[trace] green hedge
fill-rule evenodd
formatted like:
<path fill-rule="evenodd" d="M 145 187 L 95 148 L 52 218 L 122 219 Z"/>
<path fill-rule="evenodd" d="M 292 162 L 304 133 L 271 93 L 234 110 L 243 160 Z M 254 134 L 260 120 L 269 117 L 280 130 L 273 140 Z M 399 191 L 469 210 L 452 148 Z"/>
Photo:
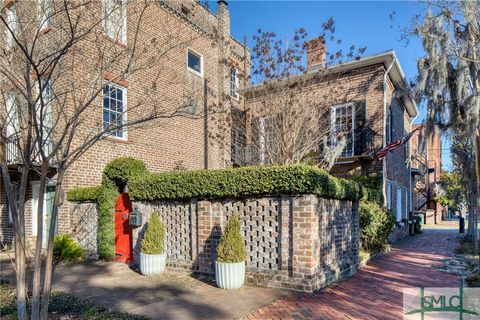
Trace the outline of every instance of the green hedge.
<path fill-rule="evenodd" d="M 68 190 L 67 197 L 68 201 L 81 202 L 97 202 L 98 195 L 102 187 L 100 186 L 97 186 L 93 187 L 87 187 L 75 188 L 69 191 Z"/>
<path fill-rule="evenodd" d="M 126 184 L 132 178 L 148 174 L 148 170 L 146 166 L 143 161 L 136 159 L 132 157 L 120 157 L 109 162 L 105 167 L 103 172 L 102 183 L 103 184 L 111 182 L 118 184 Z"/>
<path fill-rule="evenodd" d="M 152 174 L 134 178 L 129 183 L 129 190 L 131 198 L 138 201 L 167 200 L 174 200 L 209 197 L 216 198 L 243 197 L 248 196 L 284 194 L 314 194 L 326 198 L 353 200 L 358 200 L 368 196 L 368 192 L 357 183 L 351 180 L 337 178 L 316 167 L 304 165 L 247 167 L 232 169 L 185 171 L 180 171 Z"/>
<path fill-rule="evenodd" d="M 114 226 L 114 209 L 117 197 L 118 197 L 118 190 L 112 185 L 105 184 L 101 189 L 98 195 L 99 211 L 98 234 L 98 250 L 99 258 L 106 260 L 113 260 L 115 256 Z"/>
<path fill-rule="evenodd" d="M 383 207 L 377 203 L 362 201 L 360 204 L 360 240 L 362 249 L 371 252 L 380 251 L 387 244 L 388 238 L 395 226 L 396 221 L 393 215 L 390 213 Z"/>

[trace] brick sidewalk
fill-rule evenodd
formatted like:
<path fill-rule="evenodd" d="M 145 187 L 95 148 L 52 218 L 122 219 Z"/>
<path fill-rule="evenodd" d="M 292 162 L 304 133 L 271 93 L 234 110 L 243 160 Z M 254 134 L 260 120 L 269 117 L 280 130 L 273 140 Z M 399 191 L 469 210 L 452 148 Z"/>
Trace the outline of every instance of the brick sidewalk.
<path fill-rule="evenodd" d="M 252 312 L 244 318 L 251 320 L 256 319 L 382 319 L 402 319 L 402 287 L 457 287 L 461 284 L 459 276 L 443 273 L 430 266 L 433 265 L 441 265 L 442 259 L 453 255 L 457 242 L 457 233 L 449 232 L 427 231 L 422 234 L 410 238 L 395 246 L 390 253 L 359 271 L 355 276 L 332 287 L 326 289 L 314 295 L 293 297 L 278 300 Z"/>

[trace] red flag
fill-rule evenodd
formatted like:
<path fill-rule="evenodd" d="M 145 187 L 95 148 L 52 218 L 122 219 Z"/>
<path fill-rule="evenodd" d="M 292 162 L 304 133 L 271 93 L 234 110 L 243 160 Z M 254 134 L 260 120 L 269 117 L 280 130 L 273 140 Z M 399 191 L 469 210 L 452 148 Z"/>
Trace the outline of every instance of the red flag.
<path fill-rule="evenodd" d="M 402 145 L 406 143 L 413 135 L 416 131 L 422 127 L 421 125 L 410 132 L 401 139 L 392 142 L 386 146 L 381 150 L 377 152 L 375 156 L 375 160 L 382 160 L 389 152 Z"/>

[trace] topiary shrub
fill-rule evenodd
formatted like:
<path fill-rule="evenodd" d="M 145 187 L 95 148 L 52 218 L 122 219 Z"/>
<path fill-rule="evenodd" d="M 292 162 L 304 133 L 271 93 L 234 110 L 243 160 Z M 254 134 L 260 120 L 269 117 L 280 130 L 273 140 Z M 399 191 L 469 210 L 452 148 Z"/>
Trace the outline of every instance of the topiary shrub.
<path fill-rule="evenodd" d="M 163 253 L 164 249 L 164 245 L 165 229 L 164 225 L 161 223 L 159 213 L 154 211 L 151 216 L 148 223 L 143 240 L 141 245 L 142 253 L 147 254 L 159 254 Z"/>
<path fill-rule="evenodd" d="M 113 260 L 115 256 L 114 225 L 114 209 L 117 197 L 118 197 L 118 191 L 112 183 L 108 183 L 103 185 L 98 194 L 98 207 L 99 211 L 98 224 L 98 253 L 100 259 L 109 260 Z"/>
<path fill-rule="evenodd" d="M 102 184 L 108 183 L 109 181 L 114 183 L 117 185 L 123 185 L 127 184 L 130 179 L 147 174 L 148 170 L 146 166 L 143 161 L 136 159 L 132 157 L 120 157 L 109 162 L 104 169 L 103 174 L 102 180 Z"/>
<path fill-rule="evenodd" d="M 217 248 L 217 261 L 223 263 L 237 263 L 245 261 L 247 256 L 243 238 L 241 234 L 241 228 L 239 219 L 238 215 L 235 214 L 230 217 L 228 221 Z"/>
<path fill-rule="evenodd" d="M 373 202 L 368 202 L 362 201 L 360 204 L 360 240 L 362 249 L 370 252 L 382 250 L 387 243 L 389 237 L 395 226 L 395 218 L 383 207 Z"/>
<path fill-rule="evenodd" d="M 55 236 L 53 246 L 53 256 L 56 262 L 61 262 L 59 261 L 68 262 L 75 262 L 80 260 L 83 256 L 84 252 L 80 245 L 73 240 L 69 235 L 65 234 L 66 235 L 61 235 Z"/>

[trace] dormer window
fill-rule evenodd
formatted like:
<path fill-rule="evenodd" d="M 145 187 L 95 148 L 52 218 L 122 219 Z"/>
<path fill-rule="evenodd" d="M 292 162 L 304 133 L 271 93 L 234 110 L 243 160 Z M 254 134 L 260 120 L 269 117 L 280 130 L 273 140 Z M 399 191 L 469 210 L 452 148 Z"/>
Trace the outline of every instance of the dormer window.
<path fill-rule="evenodd" d="M 203 57 L 199 54 L 190 49 L 188 49 L 187 60 L 187 70 L 199 76 L 203 77 Z"/>
<path fill-rule="evenodd" d="M 126 35 L 126 5 L 125 0 L 103 0 L 104 28 L 106 35 L 110 38 L 121 43 L 125 44 L 127 40 Z"/>

